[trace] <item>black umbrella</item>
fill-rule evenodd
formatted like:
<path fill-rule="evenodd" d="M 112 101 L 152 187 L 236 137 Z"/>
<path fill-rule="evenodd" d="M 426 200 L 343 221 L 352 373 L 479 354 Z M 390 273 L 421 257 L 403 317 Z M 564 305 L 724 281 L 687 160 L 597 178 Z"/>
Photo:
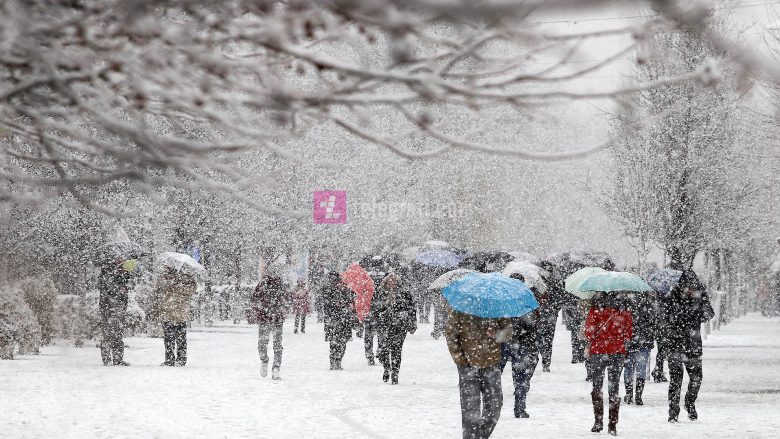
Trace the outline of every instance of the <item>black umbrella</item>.
<path fill-rule="evenodd" d="M 98 248 L 94 254 L 93 263 L 96 265 L 125 261 L 131 259 L 137 259 L 145 254 L 139 244 L 131 241 L 114 241 L 106 244 Z"/>

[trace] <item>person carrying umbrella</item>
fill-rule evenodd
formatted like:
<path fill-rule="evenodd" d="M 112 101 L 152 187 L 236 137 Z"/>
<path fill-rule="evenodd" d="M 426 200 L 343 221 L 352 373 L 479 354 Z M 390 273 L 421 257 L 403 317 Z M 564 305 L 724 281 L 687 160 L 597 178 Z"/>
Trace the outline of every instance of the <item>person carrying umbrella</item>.
<path fill-rule="evenodd" d="M 534 311 L 521 317 L 512 318 L 512 337 L 510 341 L 502 345 L 502 354 L 500 362 L 500 368 L 502 373 L 507 362 L 511 360 L 515 399 L 514 408 L 514 414 L 516 418 L 530 418 L 526 410 L 526 396 L 530 388 L 530 382 L 538 362 L 538 342 L 537 337 L 538 311 Z M 524 276 L 516 272 L 509 277 L 525 283 Z M 532 293 L 536 296 L 535 288 L 531 288 Z"/>
<path fill-rule="evenodd" d="M 402 287 L 400 277 L 394 273 L 390 273 L 382 281 L 372 301 L 371 317 L 376 323 L 378 330 L 378 344 L 377 357 L 384 368 L 383 381 L 387 382 L 389 378 L 393 385 L 398 384 L 398 377 L 400 369 L 402 349 L 407 333 L 413 334 L 417 329 L 415 305 L 412 297 L 408 290 Z"/>
<path fill-rule="evenodd" d="M 588 344 L 585 355 L 589 359 L 593 385 L 591 395 L 595 420 L 591 432 L 601 432 L 603 427 L 604 403 L 602 389 L 606 369 L 608 373 L 609 415 L 608 432 L 612 435 L 616 435 L 616 427 L 619 415 L 620 399 L 619 393 L 620 377 L 626 353 L 626 345 L 632 336 L 632 318 L 631 313 L 624 309 L 614 297 L 608 297 L 604 292 L 599 292 L 592 297 L 590 310 L 585 323 L 585 334 Z"/>
<path fill-rule="evenodd" d="M 338 272 L 330 272 L 328 286 L 322 290 L 324 317 L 325 340 L 329 342 L 330 346 L 329 356 L 330 360 L 330 370 L 342 370 L 342 360 L 345 353 L 346 345 L 352 338 L 352 332 L 355 297 L 355 293 L 346 285 Z"/>
<path fill-rule="evenodd" d="M 449 352 L 458 370 L 462 420 L 463 439 L 482 439 L 489 438 L 498 421 L 503 401 L 500 364 L 502 343 L 510 341 L 512 332 L 511 317 L 519 317 L 537 308 L 538 304 L 523 283 L 499 273 L 470 273 L 444 289 L 443 295 L 452 308 L 445 332 Z"/>
<path fill-rule="evenodd" d="M 283 326 L 284 321 L 290 309 L 292 297 L 280 274 L 278 267 L 270 266 L 250 297 L 250 304 L 255 314 L 258 325 L 258 350 L 261 361 L 260 373 L 262 377 L 267 376 L 269 359 L 268 350 L 268 344 L 273 333 L 273 341 L 274 359 L 272 369 L 272 379 L 281 380 L 280 371 L 283 348 L 282 344 Z"/>
<path fill-rule="evenodd" d="M 122 337 L 124 322 L 128 304 L 130 286 L 132 281 L 132 273 L 136 267 L 138 261 L 134 259 L 125 260 L 117 258 L 112 261 L 105 261 L 101 264 L 98 281 L 100 322 L 101 336 L 100 349 L 102 361 L 104 366 L 114 365 L 129 366 L 124 360 L 124 343 Z"/>
<path fill-rule="evenodd" d="M 152 313 L 153 319 L 162 322 L 164 334 L 165 360 L 161 365 L 166 366 L 185 366 L 187 361 L 187 351 L 186 328 L 190 313 L 190 299 L 195 294 L 197 286 L 194 276 L 186 271 L 178 270 L 167 261 L 162 273 L 158 278 L 153 291 L 155 298 Z"/>
<path fill-rule="evenodd" d="M 696 420 L 698 416 L 695 404 L 703 378 L 702 358 L 703 348 L 701 334 L 701 325 L 713 317 L 714 313 L 704 286 L 692 270 L 683 272 L 676 286 L 672 288 L 669 299 L 664 303 L 660 334 L 668 351 L 669 373 L 670 374 L 668 395 L 669 405 L 669 422 L 678 422 L 682 381 L 685 368 L 689 376 L 689 382 L 684 405 L 690 420 Z"/>
<path fill-rule="evenodd" d="M 657 317 L 655 311 L 655 292 L 644 295 L 633 296 L 629 303 L 629 308 L 632 314 L 632 337 L 627 346 L 627 355 L 624 367 L 624 384 L 626 392 L 624 403 L 629 404 L 643 405 L 642 397 L 645 383 L 650 353 L 654 344 L 656 331 L 655 327 Z M 636 392 L 634 395 L 634 384 Z"/>

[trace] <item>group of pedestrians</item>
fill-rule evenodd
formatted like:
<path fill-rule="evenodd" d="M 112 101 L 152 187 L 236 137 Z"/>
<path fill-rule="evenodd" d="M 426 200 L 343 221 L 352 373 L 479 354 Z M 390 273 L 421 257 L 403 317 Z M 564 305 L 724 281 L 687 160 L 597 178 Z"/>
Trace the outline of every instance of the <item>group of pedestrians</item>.
<path fill-rule="evenodd" d="M 584 362 L 592 385 L 591 396 L 594 418 L 593 432 L 603 431 L 605 417 L 603 387 L 605 375 L 607 379 L 607 431 L 616 435 L 621 403 L 642 405 L 650 352 L 656 343 L 669 365 L 669 422 L 678 422 L 683 376 L 687 371 L 690 383 L 683 399 L 683 407 L 692 421 L 698 418 L 695 404 L 702 380 L 702 344 L 700 326 L 714 315 L 704 287 L 692 271 L 685 271 L 667 297 L 597 293 L 591 300 L 578 302 L 565 320 L 572 333 L 573 362 Z M 440 325 L 459 376 L 463 437 L 467 439 L 488 438 L 497 424 L 503 403 L 500 376 L 509 362 L 514 386 L 514 416 L 528 419 L 526 399 L 536 367 L 541 360 L 543 372 L 550 371 L 552 337 L 557 319 L 557 308 L 551 297 L 531 288 L 540 306 L 534 311 L 518 318 L 481 318 L 442 307 L 447 315 L 434 320 Z M 331 370 L 341 370 L 346 347 L 357 327 L 362 327 L 364 339 L 377 337 L 376 356 L 383 368 L 382 381 L 398 384 L 403 347 L 407 335 L 416 332 L 419 307 L 410 278 L 403 270 L 390 270 L 374 278 L 376 285 L 370 309 L 363 325 L 357 323 L 355 304 L 356 296 L 337 271 L 325 271 L 317 295 L 322 313 Z M 284 321 L 292 311 L 295 315 L 295 332 L 304 333 L 310 298 L 306 284 L 301 281 L 291 288 L 278 273 L 266 272 L 250 297 L 250 304 L 258 325 L 258 346 L 261 376 L 266 377 L 270 366 L 273 380 L 281 379 Z M 154 285 L 151 318 L 163 325 L 165 366 L 184 366 L 187 361 L 186 332 L 190 299 L 197 289 L 194 277 L 165 266 Z M 126 260 L 102 265 L 99 279 L 102 340 L 101 354 L 104 365 L 124 365 L 121 318 L 126 307 L 131 274 Z M 365 343 L 368 364 L 373 362 L 373 347 Z M 624 398 L 620 396 L 621 374 L 626 392 Z M 267 349 L 272 339 L 273 362 Z M 511 275 L 522 282 L 522 275 Z"/>
<path fill-rule="evenodd" d="M 616 436 L 621 403 L 620 384 L 622 374 L 626 393 L 622 401 L 628 404 L 644 405 L 642 397 L 651 349 L 657 340 L 668 358 L 670 376 L 668 392 L 669 422 L 678 422 L 683 374 L 689 373 L 689 385 L 682 404 L 690 420 L 698 419 L 696 403 L 702 379 L 702 351 L 701 324 L 712 318 L 714 313 L 703 285 L 693 271 L 685 271 L 667 298 L 659 299 L 654 294 L 636 295 L 598 293 L 588 301 L 584 319 L 578 332 L 589 379 L 592 383 L 591 398 L 594 420 L 591 432 L 603 432 L 605 419 L 604 378 L 607 377 L 607 431 Z M 541 306 L 537 311 L 513 319 L 484 319 L 454 311 L 450 313 L 446 331 L 448 348 L 458 371 L 464 439 L 487 439 L 497 424 L 503 401 L 500 378 L 506 364 L 511 361 L 514 387 L 514 415 L 519 418 L 527 418 L 526 397 L 539 357 L 544 361 L 540 331 L 544 324 L 540 317 L 543 311 Z"/>

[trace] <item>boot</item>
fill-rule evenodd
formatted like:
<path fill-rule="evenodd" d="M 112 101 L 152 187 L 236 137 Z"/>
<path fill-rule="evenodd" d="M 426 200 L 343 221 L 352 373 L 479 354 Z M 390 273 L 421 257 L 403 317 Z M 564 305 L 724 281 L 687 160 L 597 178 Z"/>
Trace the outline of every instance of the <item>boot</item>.
<path fill-rule="evenodd" d="M 685 404 L 685 409 L 688 413 L 688 416 L 691 421 L 695 421 L 698 419 L 698 415 L 694 403 L 690 401 L 686 401 Z"/>
<path fill-rule="evenodd" d="M 266 377 L 268 373 L 268 362 L 261 362 L 261 367 L 260 374 L 262 377 Z"/>
<path fill-rule="evenodd" d="M 280 368 L 278 367 L 273 367 L 272 370 L 272 379 L 275 380 L 281 380 L 280 372 Z"/>
<path fill-rule="evenodd" d="M 651 374 L 653 378 L 655 383 L 666 382 L 668 381 L 662 369 L 657 368 L 653 370 L 652 374 Z"/>
<path fill-rule="evenodd" d="M 645 379 L 639 378 L 637 378 L 636 383 L 635 404 L 638 406 L 644 405 L 643 404 L 642 396 L 645 383 Z"/>
<path fill-rule="evenodd" d="M 620 404 L 620 400 L 619 396 L 615 398 L 610 398 L 609 403 L 609 416 L 608 431 L 610 435 L 616 435 L 616 428 L 618 421 Z"/>
<path fill-rule="evenodd" d="M 629 405 L 633 403 L 633 387 L 634 387 L 632 382 L 624 382 L 626 394 L 624 398 L 624 402 Z"/>
<path fill-rule="evenodd" d="M 383 375 L 382 378 L 384 382 L 388 382 L 390 377 L 390 375 L 388 369 L 384 369 Z"/>
<path fill-rule="evenodd" d="M 672 404 L 674 403 L 670 404 L 668 422 L 673 423 L 679 422 L 678 421 L 679 409 L 679 405 L 677 404 Z"/>
<path fill-rule="evenodd" d="M 603 417 L 604 413 L 603 396 L 599 393 L 592 393 L 592 402 L 595 421 L 593 426 L 590 432 L 601 432 L 603 429 Z"/>
<path fill-rule="evenodd" d="M 393 385 L 397 385 L 398 383 L 398 373 L 397 371 L 393 371 L 391 374 L 391 384 Z"/>

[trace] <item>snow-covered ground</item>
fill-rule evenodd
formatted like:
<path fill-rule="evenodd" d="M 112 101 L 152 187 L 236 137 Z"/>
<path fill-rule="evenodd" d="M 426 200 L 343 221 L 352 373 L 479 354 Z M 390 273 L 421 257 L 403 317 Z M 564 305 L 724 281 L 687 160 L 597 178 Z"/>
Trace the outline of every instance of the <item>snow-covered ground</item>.
<path fill-rule="evenodd" d="M 381 366 L 367 367 L 360 338 L 349 344 L 342 372 L 328 371 L 327 344 L 323 341 L 322 326 L 312 323 L 307 334 L 293 334 L 289 320 L 285 328 L 285 349 L 281 383 L 260 377 L 254 327 L 229 325 L 189 330 L 189 364 L 183 368 L 159 367 L 163 354 L 162 339 L 139 337 L 127 339 L 126 359 L 132 367 L 102 367 L 95 344 L 82 348 L 62 344 L 45 348 L 41 355 L 0 362 L 0 438 L 156 437 L 165 438 L 201 437 L 310 438 L 456 438 L 461 434 L 456 372 L 443 341 L 430 339 L 428 324 L 407 339 L 399 386 L 391 386 L 381 381 Z M 709 437 L 780 437 L 780 323 L 756 314 L 740 318 L 705 341 L 704 382 L 698 404 L 700 420 L 692 423 L 683 414 L 679 425 L 666 423 L 666 384 L 648 384 L 645 394 L 645 407 L 622 406 L 618 434 L 624 437 L 672 438 Z M 592 414 L 589 400 L 590 384 L 584 381 L 584 366 L 570 364 L 569 333 L 558 326 L 551 374 L 537 370 L 528 399 L 529 420 L 512 417 L 511 379 L 508 367 L 503 378 L 505 405 L 494 438 L 539 437 L 591 437 Z"/>

